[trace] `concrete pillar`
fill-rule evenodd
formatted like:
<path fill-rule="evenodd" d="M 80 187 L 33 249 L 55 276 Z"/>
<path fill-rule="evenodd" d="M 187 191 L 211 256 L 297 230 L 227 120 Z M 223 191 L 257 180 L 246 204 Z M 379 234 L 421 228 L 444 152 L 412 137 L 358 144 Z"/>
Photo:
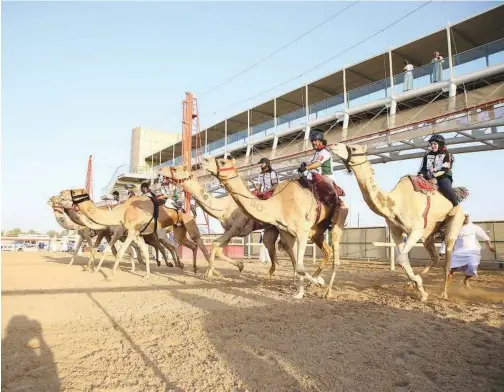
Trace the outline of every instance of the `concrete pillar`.
<path fill-rule="evenodd" d="M 275 97 L 274 100 L 274 133 L 276 136 L 277 132 L 277 126 L 278 122 L 277 115 L 277 101 Z"/>

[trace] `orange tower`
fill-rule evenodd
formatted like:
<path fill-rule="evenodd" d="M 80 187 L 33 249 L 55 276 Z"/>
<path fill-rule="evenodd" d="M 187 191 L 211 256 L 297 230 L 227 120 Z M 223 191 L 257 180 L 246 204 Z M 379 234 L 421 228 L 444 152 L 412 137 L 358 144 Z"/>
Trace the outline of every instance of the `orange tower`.
<path fill-rule="evenodd" d="M 187 169 L 192 170 L 192 166 L 200 164 L 202 160 L 204 149 L 201 141 L 199 120 L 197 99 L 190 92 L 186 92 L 186 98 L 182 104 L 183 110 L 182 133 L 182 150 L 183 164 Z M 184 206 L 186 211 L 190 211 L 191 197 L 187 192 L 185 196 Z M 209 233 L 209 226 L 208 215 L 204 212 L 205 224 Z"/>

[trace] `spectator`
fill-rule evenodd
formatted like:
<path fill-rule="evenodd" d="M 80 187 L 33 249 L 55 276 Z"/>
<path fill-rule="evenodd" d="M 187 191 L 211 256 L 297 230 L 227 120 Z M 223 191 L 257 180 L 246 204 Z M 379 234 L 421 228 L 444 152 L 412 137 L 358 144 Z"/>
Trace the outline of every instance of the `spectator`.
<path fill-rule="evenodd" d="M 430 63 L 434 65 L 433 66 L 431 77 L 431 83 L 435 83 L 443 80 L 443 69 L 442 65 L 444 62 L 443 56 L 439 56 L 441 55 L 437 51 L 433 53 L 433 58 Z"/>
<path fill-rule="evenodd" d="M 481 247 L 478 240 L 484 241 L 491 252 L 495 252 L 495 250 L 492 246 L 489 237 L 481 227 L 472 223 L 468 214 L 466 211 L 464 223 L 455 242 L 451 259 L 451 269 L 449 275 L 449 279 L 451 279 L 454 272 L 461 271 L 465 273 L 464 284 L 467 288 L 470 288 L 469 279 L 473 276 L 477 276 L 477 269 L 481 259 Z M 446 254 L 446 246 L 444 242 L 443 243 L 439 254 Z"/>
<path fill-rule="evenodd" d="M 264 230 L 262 230 L 261 233 L 259 241 L 260 245 L 260 253 L 259 258 L 261 263 L 266 264 L 272 263 L 270 258 L 269 253 L 263 242 Z"/>
<path fill-rule="evenodd" d="M 404 62 L 405 66 L 403 69 L 405 73 L 404 74 L 403 90 L 404 92 L 409 90 L 413 88 L 413 76 L 412 71 L 414 68 L 412 64 L 410 64 L 406 59 Z"/>

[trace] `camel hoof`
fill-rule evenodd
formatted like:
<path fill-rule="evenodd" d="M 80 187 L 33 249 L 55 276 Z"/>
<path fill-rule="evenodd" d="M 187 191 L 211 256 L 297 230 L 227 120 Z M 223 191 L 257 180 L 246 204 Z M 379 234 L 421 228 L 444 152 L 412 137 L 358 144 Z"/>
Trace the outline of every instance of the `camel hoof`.
<path fill-rule="evenodd" d="M 322 276 L 316 276 L 318 277 L 314 277 L 314 278 L 317 283 L 317 285 L 322 286 L 326 285 L 325 284 L 325 281 Z"/>
<path fill-rule="evenodd" d="M 333 297 L 332 292 L 332 290 L 328 289 L 324 292 L 323 299 L 331 299 Z"/>
<path fill-rule="evenodd" d="M 168 262 L 167 265 L 169 267 L 174 267 L 174 264 L 170 262 Z"/>
<path fill-rule="evenodd" d="M 425 293 L 421 295 L 420 301 L 422 302 L 426 302 L 428 298 L 428 293 Z"/>
<path fill-rule="evenodd" d="M 179 264 L 179 267 L 182 271 L 184 269 L 184 265 L 181 261 Z"/>
<path fill-rule="evenodd" d="M 298 294 L 293 295 L 293 298 L 296 299 L 303 299 L 304 295 L 304 293 L 300 291 L 301 292 L 296 293 Z"/>
<path fill-rule="evenodd" d="M 444 289 L 441 294 L 441 297 L 446 300 L 448 299 L 448 295 L 446 291 Z"/>
<path fill-rule="evenodd" d="M 239 272 L 242 272 L 244 268 L 244 266 L 243 261 L 242 263 L 241 261 L 237 263 L 237 266 L 239 270 Z"/>
<path fill-rule="evenodd" d="M 193 270 L 196 275 L 198 272 L 198 268 L 194 268 Z"/>
<path fill-rule="evenodd" d="M 151 274 L 150 273 L 146 274 L 142 277 L 145 279 L 151 278 L 150 277 Z"/>

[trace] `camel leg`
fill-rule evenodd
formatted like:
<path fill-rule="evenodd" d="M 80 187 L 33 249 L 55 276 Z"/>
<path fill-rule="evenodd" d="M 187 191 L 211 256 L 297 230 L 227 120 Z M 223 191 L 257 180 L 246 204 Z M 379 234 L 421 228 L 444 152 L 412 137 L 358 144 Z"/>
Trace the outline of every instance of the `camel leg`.
<path fill-rule="evenodd" d="M 187 247 L 188 248 L 193 251 L 193 269 L 194 273 L 198 273 L 197 262 L 197 249 L 198 249 L 197 245 L 186 237 L 186 231 L 185 227 L 175 227 L 174 229 L 174 233 L 176 241 L 180 244 Z"/>
<path fill-rule="evenodd" d="M 84 237 L 90 249 L 90 255 L 86 269 L 90 268 L 94 268 L 95 255 L 94 250 L 94 245 L 91 237 L 91 233 L 90 230 L 85 230 L 84 235 Z"/>
<path fill-rule="evenodd" d="M 136 236 L 138 236 L 133 231 L 129 231 L 127 237 L 119 250 L 115 260 L 112 272 L 115 275 L 120 262 L 123 258 L 126 251 L 132 241 L 136 240 Z M 112 242 L 116 242 L 114 241 L 117 240 L 116 236 L 118 237 L 123 233 L 115 233 Z M 147 257 L 145 260 L 147 265 L 149 262 L 148 255 L 148 251 L 147 253 Z M 137 241 L 136 242 L 141 248 L 141 244 Z M 134 272 L 134 263 L 131 265 L 133 265 L 132 272 Z M 142 238 L 142 243 L 145 244 L 145 243 Z M 145 257 L 145 254 L 142 254 L 143 257 Z"/>
<path fill-rule="evenodd" d="M 276 250 L 276 241 L 279 235 L 279 231 L 275 228 L 272 230 L 268 229 L 265 229 L 263 239 L 264 246 L 267 248 L 271 261 L 271 266 L 267 276 L 263 279 L 259 285 L 261 286 L 269 280 L 273 275 L 276 269 L 278 262 Z"/>
<path fill-rule="evenodd" d="M 424 275 L 427 274 L 431 267 L 432 267 L 437 264 L 439 260 L 439 256 L 435 246 L 434 239 L 434 234 L 436 233 L 432 233 L 424 242 L 424 246 L 430 256 L 430 260 L 428 264 L 420 274 L 420 275 Z"/>
<path fill-rule="evenodd" d="M 79 233 L 79 240 L 77 246 L 74 251 L 71 259 L 67 267 L 69 267 L 73 264 L 75 257 L 77 254 L 80 247 L 81 246 L 84 239 L 84 237 L 82 233 Z"/>
<path fill-rule="evenodd" d="M 318 282 L 309 274 L 304 270 L 304 255 L 306 248 L 309 235 L 309 231 L 305 231 L 297 234 L 297 249 L 296 266 L 295 270 L 299 277 L 299 286 L 298 293 L 294 294 L 294 298 L 298 299 L 302 299 L 304 296 L 304 280 L 305 276 L 311 283 L 318 284 Z"/>
<path fill-rule="evenodd" d="M 136 242 L 131 242 L 130 246 L 129 250 L 130 249 L 132 257 L 132 259 L 134 259 L 134 255 L 133 248 L 136 252 L 137 258 L 139 263 L 143 265 L 145 264 L 145 262 L 142 256 L 142 254 L 140 248 Z M 117 251 L 116 254 L 114 255 L 117 255 Z"/>
<path fill-rule="evenodd" d="M 175 265 L 179 265 L 179 260 L 176 251 L 175 245 L 171 243 L 170 242 L 166 236 L 162 236 L 158 235 L 158 239 L 160 243 L 163 247 L 167 249 L 171 256 Z M 174 265 L 171 261 L 170 263 L 166 258 L 165 260 L 165 264 L 169 267 L 173 267 Z"/>
<path fill-rule="evenodd" d="M 114 246 L 115 242 L 123 235 L 122 231 L 117 231 L 113 234 L 112 238 L 105 249 L 104 250 L 102 256 L 98 265 L 94 270 L 95 272 L 99 272 L 101 268 L 103 262 L 107 254 L 110 250 L 112 246 Z M 119 254 L 120 253 L 123 255 L 125 252 L 126 248 L 121 247 L 118 253 Z M 118 255 L 117 257 L 116 255 L 116 261 L 117 259 Z"/>
<path fill-rule="evenodd" d="M 339 252 L 340 252 L 340 242 L 343 232 L 344 225 L 348 214 L 348 210 L 346 207 L 339 209 L 337 220 L 330 233 L 332 242 L 332 246 L 333 268 L 331 278 L 324 296 L 326 299 L 331 297 L 333 285 L 337 270 L 341 264 Z"/>
<path fill-rule="evenodd" d="M 461 208 L 458 208 L 454 215 L 450 217 L 447 223 L 445 238 L 446 248 L 445 273 L 444 288 L 441 294 L 444 299 L 448 299 L 448 292 L 449 276 L 451 269 L 451 259 L 455 242 L 462 227 L 464 222 L 465 218 L 464 214 Z"/>
<path fill-rule="evenodd" d="M 316 278 L 319 275 L 325 266 L 333 256 L 333 251 L 330 247 L 325 240 L 324 236 L 324 232 L 322 228 L 314 231 L 311 237 L 312 241 L 323 251 L 324 257 L 320 263 L 318 268 L 312 277 Z"/>
<path fill-rule="evenodd" d="M 140 248 L 142 255 L 146 262 L 146 273 L 143 278 L 149 278 L 150 276 L 150 262 L 148 250 L 147 245 L 145 241 L 145 237 L 140 235 L 141 234 L 136 234 L 136 238 L 135 240 L 138 244 Z"/>
<path fill-rule="evenodd" d="M 230 263 L 238 268 L 240 272 L 243 270 L 244 266 L 242 262 L 235 262 L 230 258 L 224 255 L 223 248 L 229 243 L 231 239 L 239 234 L 242 228 L 242 222 L 238 222 L 238 224 L 235 224 L 228 230 L 222 235 L 213 241 L 210 253 L 209 260 L 209 267 L 205 275 L 207 277 L 211 277 L 213 273 L 214 269 L 214 261 L 216 255 L 221 259 Z"/>
<path fill-rule="evenodd" d="M 288 255 L 291 261 L 293 268 L 293 273 L 292 282 L 295 283 L 297 274 L 296 271 L 296 259 L 297 247 L 296 238 L 289 234 L 283 232 L 279 232 L 280 236 L 280 242 L 283 248 Z M 267 228 L 264 233 L 266 233 Z"/>
<path fill-rule="evenodd" d="M 164 248 L 161 244 L 157 235 L 151 234 L 152 235 L 147 235 L 143 237 L 143 238 L 146 243 L 147 244 L 152 246 L 159 251 L 162 255 L 166 265 L 169 265 L 168 260 L 165 249 Z M 158 267 L 161 266 L 159 262 Z M 173 264 L 171 264 L 171 267 L 173 267 Z"/>
<path fill-rule="evenodd" d="M 406 273 L 409 279 L 414 283 L 421 294 L 421 301 L 423 302 L 427 300 L 428 294 L 423 288 L 422 279 L 420 276 L 415 274 L 409 262 L 408 253 L 422 236 L 423 234 L 423 228 L 414 229 L 408 237 L 406 244 L 404 244 L 402 236 L 402 231 L 399 229 L 391 227 L 390 230 L 391 234 L 396 245 L 400 250 L 397 262 Z M 399 245 L 403 244 L 403 246 Z"/>

